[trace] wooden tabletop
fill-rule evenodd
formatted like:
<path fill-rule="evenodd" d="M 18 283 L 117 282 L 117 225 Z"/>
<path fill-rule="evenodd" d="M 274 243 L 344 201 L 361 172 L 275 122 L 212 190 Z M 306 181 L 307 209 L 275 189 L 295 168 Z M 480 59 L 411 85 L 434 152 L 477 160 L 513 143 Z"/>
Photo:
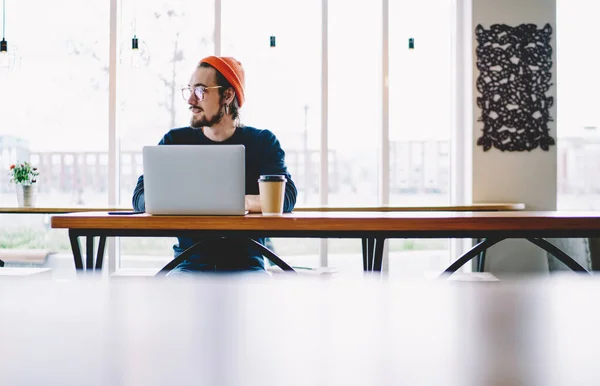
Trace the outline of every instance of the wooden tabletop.
<path fill-rule="evenodd" d="M 90 229 L 182 230 L 229 230 L 334 231 L 473 231 L 487 230 L 502 231 L 525 230 L 555 231 L 566 230 L 600 230 L 600 212 L 560 212 L 556 211 L 540 212 L 525 211 L 499 212 L 435 212 L 429 211 L 413 212 L 318 212 L 289 213 L 276 217 L 266 217 L 259 214 L 251 214 L 244 216 L 160 216 L 144 214 L 128 215 L 110 215 L 100 212 L 83 212 L 51 216 L 51 228 Z"/>
<path fill-rule="evenodd" d="M 469 205 L 455 205 L 407 206 L 331 206 L 333 205 L 325 206 L 297 207 L 293 210 L 296 212 L 315 211 L 340 212 L 375 211 L 375 212 L 388 211 L 504 211 L 525 210 L 525 204 L 521 203 L 477 203 Z M 132 208 L 112 208 L 90 207 L 32 207 L 28 208 L 20 207 L 0 207 L 0 214 L 57 214 L 83 212 L 101 212 L 124 211 L 132 211 Z"/>
<path fill-rule="evenodd" d="M 447 205 L 415 206 L 394 206 L 390 205 L 382 206 L 350 206 L 344 207 L 331 205 L 327 206 L 295 207 L 294 212 L 316 211 L 331 212 L 355 212 L 364 211 L 385 212 L 414 211 L 519 211 L 525 209 L 525 204 L 521 203 L 480 203 L 482 204 L 460 205 Z"/>
<path fill-rule="evenodd" d="M 430 281 L 320 280 L 312 278 L 277 279 L 241 275 L 178 280 L 174 278 L 134 279 L 108 283 L 96 279 L 61 282 L 22 279 L 16 288 L 14 280 L 0 280 L 0 384 L 8 386 L 43 385 L 77 386 L 134 385 L 250 385 L 273 386 L 337 385 L 551 386 L 600 385 L 598 362 L 600 355 L 600 313 L 594 311 L 600 291 L 599 277 L 567 277 L 476 283 Z"/>

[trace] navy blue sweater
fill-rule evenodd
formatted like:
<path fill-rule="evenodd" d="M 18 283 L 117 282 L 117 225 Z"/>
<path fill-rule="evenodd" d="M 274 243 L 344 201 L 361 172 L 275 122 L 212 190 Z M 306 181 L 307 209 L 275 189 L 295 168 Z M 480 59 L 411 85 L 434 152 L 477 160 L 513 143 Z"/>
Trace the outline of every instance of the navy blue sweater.
<path fill-rule="evenodd" d="M 246 195 L 259 195 L 258 182 L 259 175 L 270 174 L 286 175 L 287 179 L 284 204 L 284 212 L 291 212 L 295 206 L 297 194 L 297 190 L 285 163 L 285 154 L 274 134 L 268 130 L 260 130 L 250 127 L 238 127 L 230 138 L 222 142 L 215 142 L 206 137 L 202 130 L 188 127 L 174 129 L 170 131 L 160 140 L 159 145 L 195 144 L 200 145 L 228 145 L 241 144 L 245 146 L 246 184 Z M 218 270 L 235 270 L 239 269 L 263 267 L 263 259 L 260 255 L 240 243 L 227 242 L 225 247 L 223 242 L 217 240 L 203 243 L 199 251 L 191 260 L 205 266 L 209 271 L 211 266 Z M 143 174 L 138 180 L 133 195 L 132 203 L 135 210 L 140 211 L 145 211 Z M 178 238 L 179 244 L 174 246 L 175 256 L 201 239 Z M 264 244 L 264 240 L 258 238 L 258 241 Z"/>

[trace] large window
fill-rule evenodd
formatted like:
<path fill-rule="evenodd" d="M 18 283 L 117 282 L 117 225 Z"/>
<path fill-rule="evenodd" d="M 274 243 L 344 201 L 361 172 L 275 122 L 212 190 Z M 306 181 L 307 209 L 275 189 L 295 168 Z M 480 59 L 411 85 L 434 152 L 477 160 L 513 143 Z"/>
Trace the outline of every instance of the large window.
<path fill-rule="evenodd" d="M 451 34 L 452 0 L 436 0 L 432 2 L 389 1 L 389 87 L 390 103 L 389 158 L 390 204 L 402 206 L 411 205 L 450 205 L 450 137 L 452 126 L 451 108 L 452 48 Z M 392 274 L 414 275 L 428 270 L 439 271 L 449 263 L 448 240 L 422 240 L 389 240 L 390 260 L 389 269 Z"/>
<path fill-rule="evenodd" d="M 58 8 L 55 3 L 41 0 L 26 1 L 6 1 L 6 37 L 11 51 L 16 48 L 15 66 L 9 72 L 0 68 L 0 194 L 2 206 L 17 206 L 17 200 L 14 185 L 9 182 L 8 167 L 17 161 L 32 161 L 39 169 L 36 205 L 45 207 L 86 205 L 91 206 L 106 206 L 108 202 L 106 191 L 107 172 L 96 163 L 90 164 L 83 162 L 88 154 L 106 153 L 108 149 L 108 48 L 109 2 L 102 0 L 79 1 L 75 0 L 64 0 Z M 0 234 L 0 246 L 4 248 L 47 248 L 54 251 L 70 252 L 67 233 L 59 230 L 49 231 L 48 216 L 29 215 L 25 216 L 3 216 Z"/>
<path fill-rule="evenodd" d="M 192 73 L 200 59 L 214 53 L 214 0 L 186 1 L 147 0 L 142 2 L 138 0 L 121 0 L 120 7 L 119 41 L 118 46 L 119 62 L 117 92 L 117 132 L 119 136 L 121 152 L 121 191 L 120 200 L 122 205 L 130 205 L 133 189 L 138 177 L 141 173 L 141 150 L 144 145 L 155 145 L 172 128 L 188 126 L 190 116 L 187 103 L 181 96 L 181 88 L 187 84 Z M 138 39 L 139 51 L 132 50 L 132 39 L 135 35 Z"/>
<path fill-rule="evenodd" d="M 244 67 L 246 79 L 246 102 L 241 111 L 242 123 L 260 129 L 269 129 L 278 137 L 286 155 L 286 163 L 298 190 L 297 206 L 315 205 L 319 203 L 320 150 L 319 145 L 321 126 L 321 28 L 321 0 L 309 0 L 286 2 L 275 0 L 223 0 L 222 17 L 222 55 L 235 57 Z M 313 266 L 317 264 L 318 242 L 314 239 L 273 239 L 273 247 L 292 264 Z"/>
<path fill-rule="evenodd" d="M 20 49 L 20 65 L 13 73 L 0 74 L 1 158 L 4 169 L 17 159 L 28 159 L 41 167 L 39 206 L 130 206 L 134 186 L 142 170 L 142 146 L 155 144 L 172 128 L 189 125 L 189 108 L 180 93 L 200 59 L 216 53 L 237 58 L 245 67 L 247 101 L 240 113 L 243 124 L 275 132 L 285 151 L 288 168 L 299 190 L 297 206 L 313 206 L 321 204 L 321 181 L 327 181 L 327 200 L 330 205 L 347 206 L 430 204 L 449 204 L 451 99 L 451 1 L 443 0 L 423 4 L 406 0 L 388 1 L 389 13 L 383 14 L 384 1 L 360 2 L 311 0 L 284 2 L 273 0 L 117 0 L 116 68 L 109 67 L 110 0 L 68 1 L 61 10 L 38 0 L 31 2 L 9 2 L 7 39 Z M 411 274 L 442 267 L 448 261 L 447 241 L 390 241 L 390 268 Z M 171 258 L 175 239 L 147 238 L 122 238 L 118 268 L 160 267 Z M 273 239 L 274 249 L 294 265 L 318 266 L 319 240 Z M 329 264 L 345 272 L 360 272 L 362 265 L 360 240 L 329 240 Z M 108 145 L 110 133 L 117 137 L 119 191 L 109 192 L 110 159 Z M 4 176 L 0 178 L 0 193 L 6 205 L 16 204 L 16 195 Z M 323 111 L 323 48 L 327 48 L 327 111 Z M 380 202 L 379 180 L 387 172 L 389 202 Z M 321 147 L 323 118 L 327 123 L 327 149 Z M 65 233 L 54 249 L 69 252 Z M 116 128 L 109 125 L 109 106 L 115 106 Z M 39 34 L 28 28 L 33 22 L 38 30 L 50 31 L 41 42 Z M 109 77 L 114 75 L 116 89 L 108 93 Z M 389 153 L 389 164 L 381 165 L 383 151 Z M 390 26 L 387 36 L 381 26 L 386 17 Z M 131 50 L 134 36 L 138 39 L 139 50 Z M 389 137 L 382 139 L 383 127 L 389 127 Z M 323 22 L 322 7 L 327 4 L 327 18 Z M 383 103 L 389 103 L 389 115 L 384 114 Z M 408 49 L 409 38 L 414 38 L 414 49 Z M 47 227 L 46 223 L 37 218 L 38 227 Z M 18 245 L 34 246 L 37 240 Z M 324 22 L 328 39 L 322 37 Z"/>
<path fill-rule="evenodd" d="M 558 209 L 596 210 L 600 209 L 600 137 L 600 96 L 597 91 L 600 86 L 600 77 L 597 71 L 597 64 L 600 59 L 600 54 L 595 49 L 584 49 L 596 45 L 595 15 L 598 8 L 595 3 L 584 0 L 557 0 L 557 40 L 556 55 L 559 65 L 555 67 L 557 71 L 557 124 L 558 166 L 557 185 L 558 192 L 557 205 Z"/>
<path fill-rule="evenodd" d="M 60 8 L 46 1 L 10 1 L 6 15 L 6 33 L 10 48 L 17 47 L 17 60 L 12 72 L 0 72 L 0 138 L 2 170 L 7 170 L 8 166 L 17 161 L 35 161 L 40 170 L 38 206 L 65 206 L 74 205 L 79 201 L 91 206 L 108 204 L 103 184 L 90 181 L 91 173 L 74 161 L 87 152 L 106 152 L 108 147 L 108 132 L 106 122 L 108 114 L 108 2 L 97 0 L 84 3 L 76 0 L 65 0 Z M 0 186 L 4 203 L 16 205 L 14 186 L 9 183 L 7 174 L 3 172 L 0 176 Z M 68 23 L 57 22 L 65 17 L 64 8 L 79 16 L 71 18 Z M 41 36 L 39 31 L 52 31 Z"/>
<path fill-rule="evenodd" d="M 186 85 L 198 62 L 204 57 L 214 53 L 214 0 L 180 0 L 176 1 L 156 0 L 120 0 L 118 55 L 119 59 L 117 92 L 117 130 L 120 148 L 120 205 L 131 206 L 133 191 L 138 178 L 142 173 L 142 146 L 155 145 L 171 129 L 189 125 L 190 115 L 187 102 L 182 98 L 181 88 Z M 162 266 L 173 257 L 172 245 L 176 243 L 175 238 L 122 238 L 120 268 L 157 267 Z M 138 51 L 132 50 L 132 40 L 135 35 L 138 39 Z"/>
<path fill-rule="evenodd" d="M 382 11 L 381 2 L 351 2 L 340 0 L 329 0 L 328 36 L 329 59 L 328 74 L 329 86 L 328 137 L 330 159 L 328 203 L 338 206 L 365 206 L 378 204 L 378 157 L 380 145 L 381 120 L 382 68 L 382 35 L 381 31 Z M 330 240 L 329 245 L 329 264 L 340 269 L 358 271 L 362 270 L 361 245 L 360 240 Z"/>

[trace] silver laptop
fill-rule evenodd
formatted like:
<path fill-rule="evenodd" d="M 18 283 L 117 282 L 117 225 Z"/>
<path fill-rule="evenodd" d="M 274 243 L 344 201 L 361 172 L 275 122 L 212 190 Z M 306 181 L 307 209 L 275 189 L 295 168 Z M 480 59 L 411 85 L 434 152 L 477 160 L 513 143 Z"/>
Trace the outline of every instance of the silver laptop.
<path fill-rule="evenodd" d="M 245 147 L 241 145 L 161 145 L 159 146 L 144 146 L 143 151 L 143 169 L 146 213 L 157 215 L 245 215 Z"/>

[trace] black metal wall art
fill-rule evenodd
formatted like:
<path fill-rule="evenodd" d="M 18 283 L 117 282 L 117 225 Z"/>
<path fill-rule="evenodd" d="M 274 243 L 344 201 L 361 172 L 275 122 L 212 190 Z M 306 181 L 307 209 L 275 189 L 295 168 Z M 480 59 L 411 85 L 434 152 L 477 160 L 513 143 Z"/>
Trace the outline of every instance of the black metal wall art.
<path fill-rule="evenodd" d="M 555 145 L 555 140 L 549 134 L 548 122 L 552 121 L 550 111 L 555 99 L 547 94 L 551 85 L 552 52 L 551 41 L 553 29 L 549 23 L 539 30 L 535 24 L 524 24 L 514 27 L 503 24 L 493 24 L 488 30 L 479 24 L 475 31 L 477 41 L 476 56 L 479 75 L 477 81 L 477 89 L 480 95 L 476 99 L 482 114 L 477 121 L 483 122 L 482 136 L 478 138 L 477 145 L 482 146 L 484 151 L 488 151 L 492 146 L 503 151 L 530 151 L 538 147 L 547 151 L 551 145 Z"/>

